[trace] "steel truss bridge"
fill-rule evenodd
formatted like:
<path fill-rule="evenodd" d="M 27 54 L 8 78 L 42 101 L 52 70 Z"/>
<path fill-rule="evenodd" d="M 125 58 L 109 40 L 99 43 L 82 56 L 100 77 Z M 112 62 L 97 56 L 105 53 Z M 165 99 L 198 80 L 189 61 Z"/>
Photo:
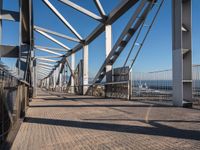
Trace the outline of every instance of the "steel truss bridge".
<path fill-rule="evenodd" d="M 99 13 L 97 14 L 77 4 L 71 0 L 58 0 L 57 3 L 61 3 L 67 7 L 70 7 L 79 12 L 99 22 L 95 29 L 84 39 L 70 23 L 51 2 L 50 0 L 41 0 L 49 9 L 48 11 L 53 13 L 66 27 L 76 37 L 72 37 L 34 24 L 33 16 L 34 14 L 33 9 L 32 0 L 19 0 L 19 11 L 7 10 L 3 8 L 3 0 L 0 0 L 0 27 L 1 39 L 2 42 L 4 27 L 1 23 L 5 20 L 13 22 L 18 22 L 20 27 L 19 32 L 19 45 L 0 45 L 0 52 L 1 58 L 17 58 L 16 66 L 17 71 L 14 77 L 8 70 L 2 69 L 1 75 L 2 87 L 7 87 L 11 82 L 17 88 L 18 98 L 24 105 L 18 110 L 23 117 L 29 102 L 29 98 L 33 97 L 37 97 L 37 88 L 42 88 L 48 90 L 81 94 L 86 95 L 96 91 L 97 93 L 101 91 L 100 86 L 103 85 L 105 91 L 112 94 L 113 88 L 118 88 L 125 89 L 125 95 L 130 99 L 131 95 L 130 91 L 132 84 L 130 72 L 137 58 L 159 12 L 165 0 L 124 0 L 108 14 L 105 11 L 100 0 L 91 0 L 91 3 L 94 3 Z M 172 69 L 173 89 L 173 102 L 174 106 L 183 106 L 192 102 L 192 46 L 191 41 L 192 37 L 191 12 L 191 0 L 172 0 L 172 41 L 173 65 Z M 89 55 L 89 45 L 105 31 L 105 49 L 106 56 L 93 81 L 89 84 L 89 69 L 88 65 Z M 133 7 L 137 7 L 136 8 L 127 24 L 123 24 L 123 30 L 112 47 L 112 24 L 116 22 L 120 17 Z M 132 46 L 124 64 L 122 64 L 122 70 L 112 67 L 132 38 L 134 38 Z M 38 33 L 55 43 L 62 48 L 49 47 L 45 45 L 35 45 L 35 39 L 37 39 L 36 33 Z M 73 48 L 69 47 L 61 42 L 56 37 L 77 43 Z M 84 54 L 78 66 L 75 66 L 75 54 L 80 51 Z M 38 56 L 34 54 L 37 51 L 47 52 L 47 56 Z M 66 79 L 66 67 L 71 74 L 68 81 Z M 135 56 L 130 58 L 133 49 L 136 51 Z M 147 25 L 147 19 L 152 20 Z M 142 36 L 142 41 L 137 40 Z M 9 90 L 4 92 L 9 94 Z M 3 110 L 1 113 L 5 113 Z"/>

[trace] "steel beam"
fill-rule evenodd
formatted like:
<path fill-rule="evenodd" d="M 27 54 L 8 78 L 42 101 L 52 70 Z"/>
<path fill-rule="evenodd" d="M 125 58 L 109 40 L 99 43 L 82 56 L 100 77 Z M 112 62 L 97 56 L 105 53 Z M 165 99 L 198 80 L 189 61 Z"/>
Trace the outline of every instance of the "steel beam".
<path fill-rule="evenodd" d="M 113 23 L 121 16 L 126 12 L 140 0 L 125 0 L 123 1 L 111 12 L 106 21 L 104 24 L 100 23 L 93 31 L 84 41 L 84 44 L 87 45 L 97 38 L 103 31 L 104 33 L 105 28 L 105 24 L 109 24 L 112 24 Z M 83 45 L 81 42 L 80 44 L 76 45 L 73 49 L 68 52 L 67 53 L 65 57 L 64 56 L 60 62 L 64 62 L 66 61 L 66 57 L 68 57 L 74 53 L 75 53 L 80 50 L 82 49 Z"/>
<path fill-rule="evenodd" d="M 37 62 L 35 58 L 33 65 L 33 86 L 32 84 L 33 88 L 33 97 L 36 97 L 37 95 L 37 82 L 38 78 L 37 73 L 38 69 L 37 71 Z"/>
<path fill-rule="evenodd" d="M 2 20 L 0 20 L 0 45 L 2 45 Z M 0 16 L 2 14 L 3 4 L 3 0 L 0 0 Z M 2 56 L 1 52 L 1 48 L 0 50 L 0 60 Z"/>
<path fill-rule="evenodd" d="M 78 33 L 70 24 L 60 13 L 48 0 L 43 0 L 45 4 L 49 7 L 56 16 L 63 22 L 74 35 L 81 41 L 83 40 L 83 39 Z"/>
<path fill-rule="evenodd" d="M 59 62 L 56 60 L 48 59 L 44 58 L 36 58 L 41 61 L 54 62 Z"/>
<path fill-rule="evenodd" d="M 46 72 L 39 70 L 41 71 L 37 71 L 38 74 L 42 74 L 47 76 L 48 74 L 48 72 Z"/>
<path fill-rule="evenodd" d="M 107 21 L 103 25 L 102 23 L 97 26 L 92 32 L 85 40 L 85 44 L 89 45 L 89 43 L 90 43 L 95 39 L 103 32 L 104 32 L 105 28 L 105 24 L 112 24 L 121 16 L 126 12 L 134 5 L 140 0 L 123 0 L 110 14 L 108 17 Z M 69 56 L 73 53 L 74 53 L 82 49 L 82 44 L 79 44 L 73 48 L 70 52 L 68 52 L 66 56 L 68 57 Z"/>
<path fill-rule="evenodd" d="M 7 57 L 18 58 L 19 56 L 19 46 L 14 46 L 4 45 L 0 45 L 1 58 L 2 57 Z"/>
<path fill-rule="evenodd" d="M 45 66 L 55 67 L 54 66 L 56 65 L 53 64 L 41 62 L 39 62 L 37 63 Z"/>
<path fill-rule="evenodd" d="M 73 74 L 74 74 L 75 68 L 75 54 L 74 52 L 71 56 L 71 69 Z M 72 91 L 70 92 L 74 93 L 74 89 L 75 83 L 73 76 L 71 79 L 71 83 Z"/>
<path fill-rule="evenodd" d="M 172 34 L 173 64 L 173 104 L 176 106 L 184 106 L 184 103 L 193 101 L 192 100 L 192 44 L 191 40 L 192 34 L 191 7 L 191 0 L 174 0 L 176 1 L 172 1 Z"/>
<path fill-rule="evenodd" d="M 47 76 L 49 72 L 45 70 L 40 70 L 36 72 L 42 74 L 46 76 Z"/>
<path fill-rule="evenodd" d="M 38 75 L 42 75 L 44 77 L 48 75 L 42 72 L 37 72 Z"/>
<path fill-rule="evenodd" d="M 59 69 L 59 87 L 62 88 L 62 72 L 63 68 L 62 70 L 62 64 L 60 64 Z"/>
<path fill-rule="evenodd" d="M 33 47 L 37 50 L 38 50 L 49 53 L 54 54 L 59 56 L 63 56 L 63 54 L 52 51 L 44 48 L 39 48 Z"/>
<path fill-rule="evenodd" d="M 41 31 L 37 29 L 34 30 L 39 33 L 52 41 L 56 43 L 67 50 L 70 50 L 70 48 L 65 45 L 51 36 L 45 32 L 43 31 Z"/>
<path fill-rule="evenodd" d="M 110 25 L 106 25 L 105 30 L 105 45 L 106 53 L 105 51 L 106 55 L 105 58 L 107 58 L 110 53 L 112 49 L 112 26 Z M 106 64 L 106 82 L 112 82 L 112 65 L 108 64 L 107 66 Z"/>
<path fill-rule="evenodd" d="M 54 68 L 50 67 L 49 67 L 38 64 L 37 66 L 43 68 L 49 69 L 52 70 Z"/>
<path fill-rule="evenodd" d="M 61 2 L 75 9 L 76 10 L 77 10 L 82 13 L 98 21 L 102 21 L 102 17 L 101 17 L 86 9 L 74 3 L 69 0 L 60 0 Z"/>
<path fill-rule="evenodd" d="M 45 72 L 49 72 L 53 69 L 48 69 L 40 67 L 37 68 L 41 70 L 39 71 Z"/>
<path fill-rule="evenodd" d="M 30 44 L 31 40 L 30 42 L 31 32 L 33 32 L 29 29 L 33 28 L 31 26 L 31 21 L 32 23 L 31 19 L 33 19 L 31 15 L 32 15 L 31 12 L 32 11 L 31 8 L 31 0 L 20 0 L 20 6 L 21 4 L 20 13 L 20 20 L 21 18 L 20 22 L 21 26 L 20 29 L 21 27 L 21 43 L 23 43 Z"/>
<path fill-rule="evenodd" d="M 146 0 L 142 0 L 138 7 L 135 11 L 127 24 L 116 42 L 113 47 L 109 54 L 103 63 L 101 67 L 98 72 L 93 81 L 93 84 L 101 82 L 103 78 L 105 75 L 106 70 L 106 66 L 110 64 L 111 65 L 115 62 L 119 55 L 124 49 L 126 45 L 130 40 L 131 38 L 140 26 L 142 23 L 144 19 L 148 14 L 150 8 L 151 10 L 152 5 L 153 5 L 150 1 Z M 140 15 L 140 18 L 137 17 Z M 134 27 L 133 25 L 134 23 Z"/>
<path fill-rule="evenodd" d="M 49 50 L 54 51 L 58 51 L 67 52 L 67 50 L 62 48 L 54 48 L 50 47 L 42 46 L 35 45 L 34 47 L 37 49 L 39 49 L 40 48 Z"/>
<path fill-rule="evenodd" d="M 38 26 L 34 26 L 34 29 L 37 29 L 44 32 L 52 34 L 59 37 L 67 39 L 67 40 L 80 43 L 80 40 L 77 39 L 69 36 L 67 36 L 63 34 L 53 31 L 52 31 L 48 29 L 43 28 Z"/>
<path fill-rule="evenodd" d="M 0 19 L 1 20 L 5 20 L 19 22 L 20 18 L 19 12 L 12 11 L 8 10 L 1 10 Z"/>
<path fill-rule="evenodd" d="M 94 0 L 94 2 L 98 10 L 102 17 L 103 19 L 106 15 L 106 14 L 101 4 L 100 0 Z"/>
<path fill-rule="evenodd" d="M 88 67 L 88 61 L 89 57 L 88 52 L 88 45 L 84 45 L 83 48 L 83 95 L 85 95 L 88 89 L 88 80 L 89 76 Z"/>
<path fill-rule="evenodd" d="M 36 56 L 36 58 L 61 58 L 61 56 Z"/>

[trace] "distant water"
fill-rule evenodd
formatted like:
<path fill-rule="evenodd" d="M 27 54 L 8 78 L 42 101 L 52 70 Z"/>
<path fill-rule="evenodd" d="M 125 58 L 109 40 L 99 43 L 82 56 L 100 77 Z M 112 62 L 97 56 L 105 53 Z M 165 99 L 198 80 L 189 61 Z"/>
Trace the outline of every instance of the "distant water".
<path fill-rule="evenodd" d="M 172 80 L 134 80 L 133 82 L 133 86 L 135 87 L 139 87 L 153 89 L 168 90 L 172 90 Z M 193 88 L 200 90 L 200 80 L 193 80 Z"/>

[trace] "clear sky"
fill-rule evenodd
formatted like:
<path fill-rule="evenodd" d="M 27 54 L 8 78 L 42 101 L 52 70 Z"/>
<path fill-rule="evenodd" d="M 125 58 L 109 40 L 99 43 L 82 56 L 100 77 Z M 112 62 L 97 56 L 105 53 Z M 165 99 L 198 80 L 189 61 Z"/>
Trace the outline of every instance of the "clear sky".
<path fill-rule="evenodd" d="M 165 0 L 164 4 L 147 39 L 137 60 L 133 67 L 134 71 L 142 71 L 144 72 L 156 70 L 167 69 L 171 68 L 172 62 L 171 30 L 171 0 Z M 49 0 L 63 15 L 77 31 L 83 38 L 88 37 L 86 36 L 92 32 L 92 30 L 100 23 L 88 17 L 65 5 L 57 0 Z M 34 4 L 34 24 L 38 26 L 42 27 L 59 32 L 65 34 L 69 36 L 75 37 L 68 29 L 51 11 L 41 0 L 33 0 Z M 89 45 L 89 70 L 90 78 L 94 76 L 103 62 L 105 58 L 105 35 L 103 32 L 100 36 Z M 192 34 L 193 50 L 193 64 L 200 64 L 200 12 L 199 14 L 200 6 L 200 0 L 192 0 L 193 10 L 193 30 Z M 18 31 L 19 27 L 18 23 L 8 22 L 10 21 L 3 21 L 3 44 L 18 45 Z M 113 35 L 113 46 L 121 32 L 135 10 L 135 6 L 124 15 L 117 21 L 112 25 Z M 51 47 L 60 47 L 54 43 L 37 33 L 36 32 L 34 36 L 36 45 L 46 46 Z M 97 14 L 99 13 L 92 0 L 71 0 L 78 4 Z M 107 14 L 115 8 L 122 0 L 101 0 L 103 6 Z M 126 55 L 129 50 L 133 40 L 131 40 L 127 47 L 118 59 L 114 65 L 114 67 L 122 66 L 125 60 Z M 18 6 L 17 1 L 13 2 L 13 0 L 4 0 L 4 8 L 18 11 Z M 73 48 L 77 43 L 72 42 L 56 37 L 59 40 L 68 46 L 68 47 Z M 14 66 L 15 59 L 1 59 L 10 66 Z M 82 57 L 82 51 L 79 51 L 76 55 L 76 65 Z M 36 55 L 42 56 L 47 55 L 46 53 L 37 51 Z"/>

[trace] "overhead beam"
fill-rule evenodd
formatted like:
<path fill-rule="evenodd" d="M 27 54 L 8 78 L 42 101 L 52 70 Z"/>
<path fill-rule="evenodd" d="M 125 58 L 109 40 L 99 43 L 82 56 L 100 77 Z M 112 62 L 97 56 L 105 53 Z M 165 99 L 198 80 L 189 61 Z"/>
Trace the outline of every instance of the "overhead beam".
<path fill-rule="evenodd" d="M 47 76 L 48 74 L 44 72 L 38 71 L 37 74 L 41 74 L 42 75 Z"/>
<path fill-rule="evenodd" d="M 65 45 L 51 36 L 43 31 L 41 31 L 37 29 L 34 30 L 39 33 L 52 41 L 56 43 L 67 50 L 71 49 Z"/>
<path fill-rule="evenodd" d="M 123 0 L 110 14 L 108 17 L 108 18 L 105 24 L 112 24 L 121 16 L 126 12 L 134 5 L 140 0 Z M 93 41 L 95 39 L 103 32 L 104 32 L 105 28 L 105 25 L 101 23 L 101 24 L 98 25 L 93 31 L 85 40 L 85 44 L 87 44 L 87 45 Z M 73 53 L 74 53 L 82 49 L 82 44 L 79 44 L 73 48 L 70 52 L 68 52 L 66 56 L 68 57 L 69 56 Z"/>
<path fill-rule="evenodd" d="M 7 57 L 18 58 L 19 56 L 19 46 L 14 46 L 4 45 L 0 45 L 0 49 L 1 57 Z"/>
<path fill-rule="evenodd" d="M 59 56 L 63 56 L 63 54 L 52 51 L 44 48 L 39 48 L 33 47 L 37 50 L 38 50 L 49 53 L 54 54 Z"/>
<path fill-rule="evenodd" d="M 39 70 L 36 72 L 41 73 L 47 73 L 47 74 L 51 71 L 47 70 Z"/>
<path fill-rule="evenodd" d="M 41 62 L 37 62 L 37 64 L 39 64 L 52 67 L 56 65 L 48 63 Z"/>
<path fill-rule="evenodd" d="M 100 0 L 93 0 L 99 12 L 103 19 L 106 15 L 106 14 L 104 10 L 102 5 L 101 4 Z"/>
<path fill-rule="evenodd" d="M 75 9 L 76 10 L 77 10 L 82 13 L 98 21 L 102 21 L 102 17 L 101 17 L 86 9 L 74 3 L 69 0 L 60 0 L 61 2 Z"/>
<path fill-rule="evenodd" d="M 34 56 L 37 58 L 61 58 L 61 56 Z"/>
<path fill-rule="evenodd" d="M 49 69 L 53 69 L 53 67 L 49 67 L 42 65 L 39 64 L 36 66 Z"/>
<path fill-rule="evenodd" d="M 49 33 L 59 37 L 67 39 L 67 40 L 80 43 L 80 40 L 77 39 L 72 37 L 68 36 L 65 35 L 51 30 L 43 28 L 38 26 L 34 26 L 34 29 L 39 29 L 37 30 L 43 31 L 47 33 Z"/>
<path fill-rule="evenodd" d="M 38 70 L 41 70 L 36 72 L 42 72 L 47 74 L 48 76 L 49 72 L 50 72 L 52 71 L 44 68 L 38 68 Z"/>
<path fill-rule="evenodd" d="M 1 12 L 0 19 L 3 20 L 7 20 L 12 21 L 19 22 L 20 18 L 19 12 L 7 10 L 1 10 Z"/>
<path fill-rule="evenodd" d="M 125 27 L 117 40 L 114 45 L 110 52 L 103 63 L 95 77 L 92 84 L 101 82 L 104 76 L 105 76 L 106 66 L 109 65 L 113 65 L 116 60 L 120 54 L 124 49 L 126 45 L 130 40 L 131 38 L 140 26 L 144 20 L 144 18 L 146 18 L 149 12 L 153 5 L 150 1 L 148 3 L 148 0 L 142 0 L 141 2 L 135 11 Z M 110 49 L 110 45 L 111 46 L 108 42 L 108 49 Z M 139 15 L 141 19 L 137 19 L 137 18 Z M 121 43 L 125 43 L 125 45 L 121 45 Z"/>
<path fill-rule="evenodd" d="M 43 0 L 44 2 L 53 12 L 67 27 L 78 39 L 82 41 L 83 39 L 78 33 L 71 25 L 60 13 L 48 0 Z"/>
<path fill-rule="evenodd" d="M 42 46 L 35 45 L 34 47 L 37 49 L 42 48 L 42 49 L 46 49 L 54 51 L 58 51 L 67 52 L 67 50 L 62 48 L 54 48 L 50 47 Z"/>
<path fill-rule="evenodd" d="M 52 70 L 48 69 L 39 67 L 36 69 L 38 69 L 42 71 L 50 72 Z"/>
<path fill-rule="evenodd" d="M 93 31 L 84 41 L 84 44 L 89 45 L 89 43 L 90 43 L 98 37 L 101 33 L 105 31 L 105 25 L 106 24 L 112 24 L 121 16 L 126 12 L 140 0 L 125 0 L 123 1 L 112 11 L 108 17 L 108 18 L 105 23 L 105 24 L 104 24 L 100 23 Z M 77 45 L 72 49 L 68 52 L 67 53 L 65 57 L 64 56 L 60 62 L 64 62 L 66 61 L 66 57 L 68 57 L 74 53 L 75 53 L 83 48 L 83 44 L 81 43 Z M 52 72 L 51 73 L 52 75 Z"/>
<path fill-rule="evenodd" d="M 48 59 L 44 58 L 36 58 L 41 61 L 54 62 L 59 62 L 56 60 Z"/>

